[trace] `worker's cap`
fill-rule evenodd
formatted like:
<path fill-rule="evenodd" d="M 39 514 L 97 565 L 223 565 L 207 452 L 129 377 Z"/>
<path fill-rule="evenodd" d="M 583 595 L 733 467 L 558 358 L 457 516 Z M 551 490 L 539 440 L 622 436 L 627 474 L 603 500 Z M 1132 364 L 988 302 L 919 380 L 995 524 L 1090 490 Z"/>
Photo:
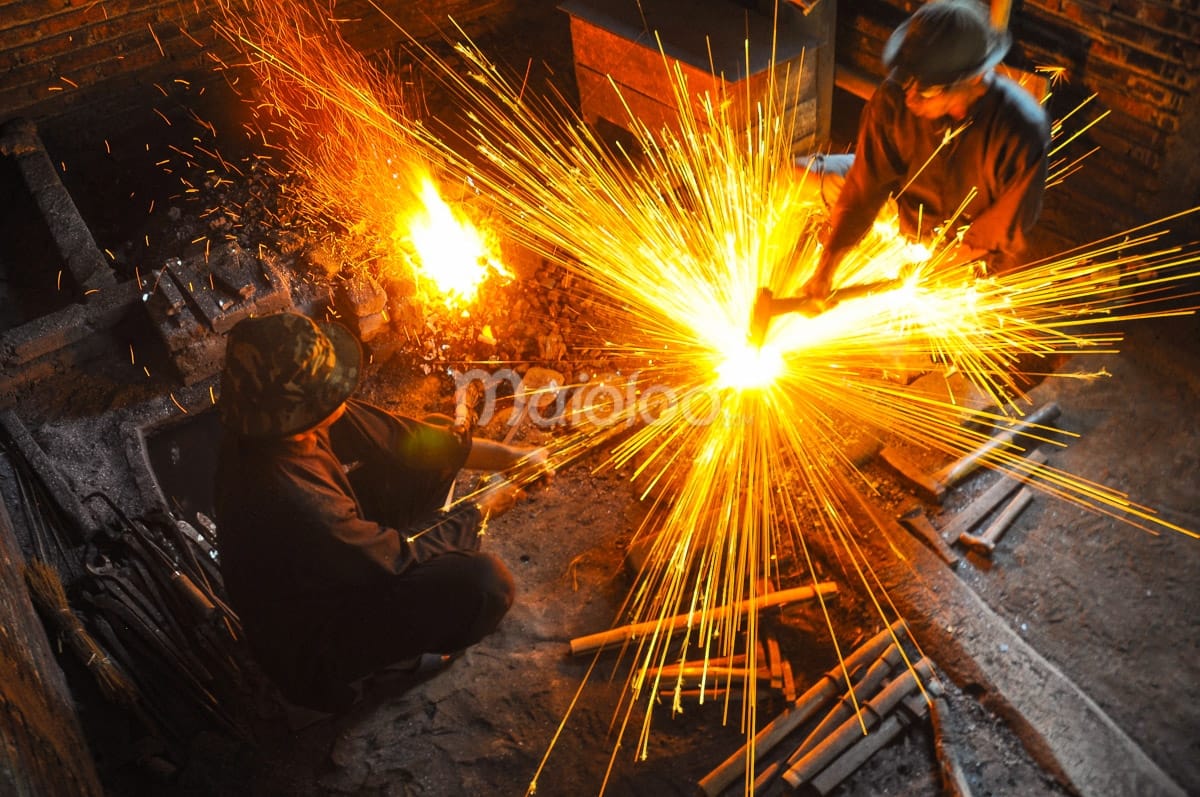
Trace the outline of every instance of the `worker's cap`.
<path fill-rule="evenodd" d="M 1011 44 L 1011 38 L 1007 31 L 996 30 L 990 23 L 986 9 L 974 0 L 934 0 L 919 9 L 895 30 L 885 45 L 882 56 L 883 64 L 892 70 L 892 77 L 903 85 L 914 80 L 920 87 L 946 86 L 981 74 L 1002 61 Z"/>
<path fill-rule="evenodd" d="M 218 409 L 223 426 L 238 434 L 253 438 L 280 437 L 305 431 L 326 418 L 352 395 L 358 381 L 362 357 L 359 342 L 347 329 L 336 323 L 319 324 L 301 314 L 286 312 L 239 321 L 228 334 Z"/>

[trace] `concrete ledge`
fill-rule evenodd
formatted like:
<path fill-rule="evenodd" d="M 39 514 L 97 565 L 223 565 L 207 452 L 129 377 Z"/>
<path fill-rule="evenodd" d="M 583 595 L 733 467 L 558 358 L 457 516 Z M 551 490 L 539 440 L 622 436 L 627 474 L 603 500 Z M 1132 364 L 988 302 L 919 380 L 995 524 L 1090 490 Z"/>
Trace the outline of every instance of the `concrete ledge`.
<path fill-rule="evenodd" d="M 219 380 L 215 376 L 202 382 L 188 386 L 169 396 L 160 396 L 141 405 L 121 423 L 120 430 L 125 456 L 144 511 L 156 509 L 169 513 L 175 510 L 154 471 L 150 455 L 148 439 L 153 434 L 182 423 L 206 411 L 213 411 L 212 399 Z"/>
<path fill-rule="evenodd" d="M 67 478 L 37 442 L 17 414 L 10 409 L 0 413 L 0 428 L 7 439 L 18 451 L 44 485 L 51 499 L 63 516 L 73 523 L 81 542 L 89 540 L 98 529 L 98 525 L 79 499 L 77 491 L 68 483 Z"/>
<path fill-rule="evenodd" d="M 61 180 L 32 123 L 25 120 L 13 120 L 0 128 L 0 152 L 13 158 L 31 195 L 37 203 L 63 260 L 81 294 L 89 298 L 95 291 L 115 285 L 116 278 L 69 193 Z"/>
<path fill-rule="evenodd" d="M 4 365 L 26 366 L 37 359 L 86 340 L 97 332 L 111 327 L 127 313 L 138 300 L 139 294 L 137 287 L 132 281 L 100 290 L 88 304 L 73 304 L 4 332 L 0 337 L 0 347 Z"/>
<path fill-rule="evenodd" d="M 880 527 L 867 538 L 872 557 L 872 567 L 923 649 L 961 687 L 979 686 L 985 690 L 982 700 L 1015 729 L 1034 759 L 1069 788 L 1086 797 L 1118 794 L 1184 797 L 1185 793 L 1080 687 L 1034 649 L 939 559 L 891 519 L 863 499 L 849 498 L 850 513 L 860 528 Z"/>

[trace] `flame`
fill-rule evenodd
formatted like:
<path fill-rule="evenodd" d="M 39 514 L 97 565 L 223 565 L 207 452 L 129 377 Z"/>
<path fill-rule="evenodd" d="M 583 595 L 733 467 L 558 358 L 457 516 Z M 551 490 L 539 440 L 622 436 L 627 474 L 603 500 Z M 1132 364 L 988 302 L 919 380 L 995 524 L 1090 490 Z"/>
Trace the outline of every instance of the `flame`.
<path fill-rule="evenodd" d="M 432 282 L 448 307 L 474 301 L 480 286 L 491 273 L 512 277 L 493 254 L 495 242 L 443 199 L 432 179 L 426 175 L 421 181 L 418 193 L 421 204 L 413 213 L 397 213 L 395 237 L 407 237 L 416 253 L 414 265 L 419 275 Z"/>
<path fill-rule="evenodd" d="M 338 20 L 307 4 L 264 0 L 250 13 L 229 1 L 217 29 L 243 52 L 258 79 L 248 96 L 263 140 L 280 141 L 286 167 L 295 186 L 286 199 L 311 238 L 324 239 L 351 274 L 370 269 L 374 275 L 417 284 L 417 296 L 423 304 L 443 303 L 449 309 L 473 303 L 483 282 L 492 274 L 509 276 L 496 255 L 496 239 L 467 218 L 463 201 L 452 206 L 443 197 L 433 176 L 438 171 L 439 153 L 406 129 L 415 123 L 418 105 L 403 94 L 404 82 L 390 79 L 340 37 Z"/>

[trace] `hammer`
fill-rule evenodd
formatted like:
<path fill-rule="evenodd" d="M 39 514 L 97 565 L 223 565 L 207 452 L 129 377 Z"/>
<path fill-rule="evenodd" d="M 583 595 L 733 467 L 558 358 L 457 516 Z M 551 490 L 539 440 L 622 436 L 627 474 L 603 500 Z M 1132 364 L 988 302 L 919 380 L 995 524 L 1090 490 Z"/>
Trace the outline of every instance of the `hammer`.
<path fill-rule="evenodd" d="M 778 315 L 795 312 L 799 312 L 809 317 L 819 315 L 842 301 L 861 297 L 881 291 L 893 289 L 900 284 L 899 280 L 880 280 L 847 286 L 834 291 L 824 300 L 806 295 L 776 298 L 770 288 L 760 287 L 753 306 L 749 328 L 749 339 L 752 345 L 759 347 L 763 345 L 771 320 Z"/>

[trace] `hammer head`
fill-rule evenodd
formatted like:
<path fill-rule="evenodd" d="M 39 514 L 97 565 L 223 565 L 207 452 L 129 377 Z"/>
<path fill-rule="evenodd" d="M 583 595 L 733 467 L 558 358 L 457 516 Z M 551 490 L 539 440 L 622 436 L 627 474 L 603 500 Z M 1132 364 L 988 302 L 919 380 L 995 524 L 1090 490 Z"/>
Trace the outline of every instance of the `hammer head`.
<path fill-rule="evenodd" d="M 773 293 L 769 288 L 760 287 L 754 303 L 751 316 L 748 336 L 751 344 L 756 347 L 762 347 L 767 331 L 774 314 L 774 298 Z"/>

